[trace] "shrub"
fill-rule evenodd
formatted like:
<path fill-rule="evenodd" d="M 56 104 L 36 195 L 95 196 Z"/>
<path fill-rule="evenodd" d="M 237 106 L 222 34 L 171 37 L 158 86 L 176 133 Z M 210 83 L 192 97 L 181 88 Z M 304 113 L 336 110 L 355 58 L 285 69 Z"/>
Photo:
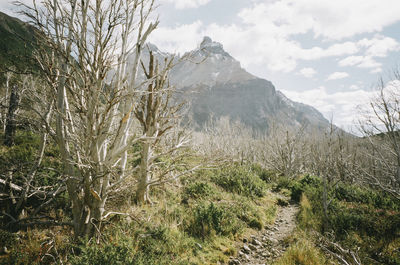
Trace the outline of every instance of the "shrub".
<path fill-rule="evenodd" d="M 350 202 L 354 202 L 371 205 L 377 208 L 389 209 L 396 210 L 400 210 L 399 200 L 386 193 L 375 191 L 370 189 L 364 188 L 354 185 L 350 185 L 340 184 L 335 190 L 334 196 L 339 200 Z"/>
<path fill-rule="evenodd" d="M 224 236 L 235 235 L 240 232 L 243 226 L 233 212 L 231 207 L 227 205 L 217 205 L 213 203 L 201 203 L 196 206 L 191 222 L 186 229 L 188 233 L 192 235 L 198 237 L 203 238 L 209 237 L 215 235 L 222 235 Z"/>
<path fill-rule="evenodd" d="M 238 166 L 236 167 L 232 167 L 225 169 L 219 171 L 211 180 L 220 186 L 227 191 L 246 196 L 251 197 L 263 197 L 266 193 L 266 184 L 256 175 L 248 167 Z"/>
<path fill-rule="evenodd" d="M 183 200 L 187 201 L 189 198 L 196 199 L 204 199 L 216 194 L 217 192 L 216 188 L 212 185 L 206 182 L 195 182 L 185 186 L 185 187 L 183 191 Z"/>
<path fill-rule="evenodd" d="M 72 265 L 90 264 L 95 265 L 107 264 L 112 265 L 134 264 L 135 258 L 135 254 L 132 240 L 126 240 L 115 243 L 110 242 L 99 245 L 93 243 L 84 245 L 79 248 L 80 252 L 79 255 L 71 257 L 70 261 Z"/>
<path fill-rule="evenodd" d="M 319 192 L 317 192 L 321 187 L 321 180 L 319 177 L 308 175 L 306 175 L 298 180 L 293 180 L 288 183 L 288 188 L 290 189 L 291 193 L 291 200 L 298 202 L 300 202 L 301 196 L 303 192 L 307 191 L 308 194 L 312 193 L 314 194 Z"/>
<path fill-rule="evenodd" d="M 134 236 L 128 233 L 124 234 L 117 232 L 117 235 L 108 235 L 107 240 L 101 244 L 97 244 L 92 242 L 87 242 L 80 246 L 77 246 L 81 254 L 69 257 L 72 265 L 84 264 L 103 265 L 101 264 L 120 265 L 149 265 L 158 264 L 162 265 L 173 264 L 187 264 L 181 256 L 186 252 L 191 252 L 195 245 L 194 241 L 187 237 L 180 231 L 161 226 L 149 227 L 135 231 Z"/>
<path fill-rule="evenodd" d="M 264 168 L 257 164 L 253 164 L 252 166 L 251 164 L 251 170 L 262 180 L 268 183 L 272 181 L 276 176 L 276 173 L 270 170 L 268 170 Z"/>
<path fill-rule="evenodd" d="M 0 229 L 0 248 L 3 249 L 4 247 L 8 247 L 8 248 L 14 245 L 15 244 L 17 239 L 15 234 L 12 233 L 4 230 Z"/>
<path fill-rule="evenodd" d="M 243 197 L 237 197 L 239 198 L 235 198 L 235 202 L 234 206 L 232 206 L 231 210 L 237 217 L 238 218 L 249 226 L 249 227 L 261 230 L 262 229 L 264 224 L 261 212 L 255 204 L 247 198 Z"/>
<path fill-rule="evenodd" d="M 278 178 L 275 186 L 273 190 L 276 192 L 279 192 L 284 189 L 291 189 L 289 188 L 294 180 L 290 179 L 287 177 L 282 176 Z"/>

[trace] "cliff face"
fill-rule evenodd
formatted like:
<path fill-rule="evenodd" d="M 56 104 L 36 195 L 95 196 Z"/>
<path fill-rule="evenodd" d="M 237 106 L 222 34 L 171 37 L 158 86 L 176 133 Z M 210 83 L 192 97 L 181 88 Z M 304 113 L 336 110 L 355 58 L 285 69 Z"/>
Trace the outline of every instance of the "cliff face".
<path fill-rule="evenodd" d="M 317 110 L 310 106 L 292 101 L 274 87 L 270 81 L 256 77 L 241 68 L 240 63 L 224 50 L 222 44 L 213 41 L 206 36 L 198 48 L 185 55 L 191 58 L 178 63 L 171 73 L 171 81 L 179 90 L 183 91 L 191 105 L 190 111 L 197 128 L 201 128 L 210 117 L 217 118 L 228 115 L 232 120 L 237 120 L 258 131 L 267 131 L 273 122 L 289 128 L 297 128 L 305 124 L 310 129 L 320 130 L 327 127 L 329 123 Z"/>

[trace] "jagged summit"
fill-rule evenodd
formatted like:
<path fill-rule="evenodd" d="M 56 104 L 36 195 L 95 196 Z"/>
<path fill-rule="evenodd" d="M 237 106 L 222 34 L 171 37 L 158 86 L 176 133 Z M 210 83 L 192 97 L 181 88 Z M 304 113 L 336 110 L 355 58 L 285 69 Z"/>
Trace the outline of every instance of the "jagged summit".
<path fill-rule="evenodd" d="M 172 83 L 178 87 L 189 87 L 203 85 L 210 88 L 218 84 L 229 83 L 252 79 L 256 78 L 243 69 L 238 61 L 225 51 L 222 44 L 214 41 L 206 35 L 198 47 L 185 55 L 189 56 L 190 60 L 184 60 L 173 69 L 171 77 Z"/>
<path fill-rule="evenodd" d="M 233 58 L 230 54 L 225 51 L 222 44 L 218 42 L 213 41 L 210 37 L 206 36 L 204 36 L 204 37 L 201 43 L 200 42 L 199 50 L 201 53 L 208 54 L 218 54 L 231 58 Z"/>
<path fill-rule="evenodd" d="M 200 45 L 200 48 L 212 43 L 213 42 L 212 40 L 209 36 L 205 36 L 204 35 L 203 40 Z"/>
<path fill-rule="evenodd" d="M 329 123 L 317 110 L 307 105 L 291 101 L 275 88 L 270 81 L 254 76 L 241 67 L 240 62 L 226 52 L 221 43 L 214 41 L 206 35 L 200 43 L 197 48 L 185 54 L 189 59 L 181 60 L 172 70 L 170 74 L 171 84 L 181 91 L 191 105 L 190 110 L 196 128 L 202 128 L 211 117 L 217 118 L 227 116 L 234 120 L 239 120 L 247 126 L 261 132 L 268 131 L 272 123 L 277 122 L 289 128 L 298 128 L 306 123 L 310 129 L 322 129 L 327 127 Z M 160 61 L 169 54 L 160 51 L 154 44 L 147 44 L 150 49 Z M 144 52 L 143 60 L 146 61 L 146 52 Z"/>

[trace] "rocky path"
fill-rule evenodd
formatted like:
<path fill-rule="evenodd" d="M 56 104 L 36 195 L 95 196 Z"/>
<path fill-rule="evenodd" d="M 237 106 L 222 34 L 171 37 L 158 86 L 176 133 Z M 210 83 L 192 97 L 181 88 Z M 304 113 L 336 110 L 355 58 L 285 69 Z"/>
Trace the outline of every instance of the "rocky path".
<path fill-rule="evenodd" d="M 270 264 L 284 253 L 288 246 L 285 240 L 294 230 L 296 226 L 296 216 L 299 210 L 297 205 L 289 204 L 289 205 L 280 207 L 274 224 L 271 225 L 259 233 L 243 240 L 243 244 L 238 252 L 238 256 L 230 259 L 229 265 L 236 265 L 240 264 L 253 265 Z"/>

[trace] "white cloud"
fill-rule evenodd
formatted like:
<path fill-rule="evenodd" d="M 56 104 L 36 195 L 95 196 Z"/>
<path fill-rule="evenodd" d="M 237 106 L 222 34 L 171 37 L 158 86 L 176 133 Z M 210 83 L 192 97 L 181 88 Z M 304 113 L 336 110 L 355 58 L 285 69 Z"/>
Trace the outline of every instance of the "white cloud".
<path fill-rule="evenodd" d="M 370 56 L 350 56 L 343 59 L 338 62 L 339 66 L 356 66 L 362 68 L 374 68 L 376 69 L 381 67 L 383 65 L 382 64 L 376 61 Z"/>
<path fill-rule="evenodd" d="M 379 32 L 384 27 L 400 20 L 400 14 L 396 8 L 400 9 L 400 0 L 384 0 L 388 3 L 383 4 L 381 0 L 337 0 L 333 1 L 321 0 L 278 0 L 276 1 L 252 1 L 249 8 L 242 9 L 238 14 L 239 22 L 235 24 L 222 25 L 216 23 L 208 25 L 193 26 L 193 23 L 186 26 L 182 25 L 158 30 L 161 34 L 153 39 L 155 43 L 164 49 L 174 49 L 174 51 L 184 52 L 183 47 L 193 49 L 200 40 L 206 35 L 223 44 L 227 51 L 240 61 L 245 68 L 258 69 L 267 69 L 271 71 L 290 72 L 296 68 L 299 60 L 317 60 L 323 58 L 342 56 L 353 56 L 360 52 L 365 53 L 363 61 L 358 62 L 357 67 L 380 69 L 381 64 L 375 61 L 374 57 L 386 56 L 388 52 L 398 49 L 398 43 L 394 39 L 378 35 L 371 39 L 363 39 L 359 41 L 337 41 L 340 39 L 368 32 Z M 300 42 L 293 39 L 298 34 L 312 33 L 316 37 L 321 37 L 330 41 L 330 45 L 324 48 L 316 46 L 304 48 Z M 187 1 L 185 5 L 179 4 L 183 0 L 162 0 L 173 3 L 178 7 L 189 6 L 207 2 L 207 0 Z M 189 41 L 184 40 L 183 36 L 193 38 Z M 190 48 L 188 43 L 193 43 Z"/>
<path fill-rule="evenodd" d="M 354 126 L 360 118 L 359 107 L 361 105 L 367 105 L 374 93 L 363 90 L 358 87 L 354 86 L 352 90 L 340 92 L 329 93 L 325 87 L 321 86 L 321 87 L 301 92 L 295 91 L 283 90 L 282 92 L 292 100 L 304 103 L 312 106 L 319 110 L 327 119 L 333 118 L 333 122 L 337 125 L 347 129 Z"/>
<path fill-rule="evenodd" d="M 339 61 L 339 66 L 354 66 L 363 62 L 364 58 L 363 56 L 349 56 Z"/>
<path fill-rule="evenodd" d="M 21 17 L 21 13 L 20 15 L 18 12 L 21 8 L 15 5 L 13 0 L 7 1 L 1 0 L 0 3 L 0 11 L 12 16 Z M 28 6 L 32 6 L 32 0 L 20 0 L 18 1 Z M 40 3 L 37 4 L 40 5 Z"/>
<path fill-rule="evenodd" d="M 349 87 L 351 90 L 358 90 L 359 88 L 359 86 L 354 84 Z"/>
<path fill-rule="evenodd" d="M 196 8 L 200 6 L 208 4 L 211 0 L 161 0 L 161 4 L 163 2 L 165 3 L 174 4 L 175 8 L 177 9 L 181 9 Z"/>
<path fill-rule="evenodd" d="M 149 41 L 159 46 L 162 50 L 167 51 L 173 53 L 183 53 L 191 50 L 197 46 L 201 40 L 202 36 L 202 27 L 203 25 L 201 21 L 195 21 L 194 23 L 190 24 L 179 25 L 173 28 L 164 27 L 160 27 L 155 30 L 153 34 L 150 34 Z"/>
<path fill-rule="evenodd" d="M 386 57 L 389 52 L 394 51 L 399 51 L 400 49 L 400 45 L 395 39 L 388 37 L 387 37 L 380 35 L 376 35 L 375 37 L 371 39 L 367 39 L 365 38 L 357 42 L 359 46 L 367 48 L 366 53 L 367 56 L 374 57 Z"/>
<path fill-rule="evenodd" d="M 283 35 L 289 35 L 303 33 L 308 31 L 312 31 L 316 37 L 320 36 L 329 39 L 341 39 L 363 33 L 378 32 L 384 27 L 394 23 L 400 20 L 400 16 L 398 11 L 400 8 L 400 1 L 396 0 L 354 0 L 350 1 L 346 0 L 337 0 L 333 1 L 325 0 L 278 0 L 278 1 L 258 3 L 242 11 L 240 15 L 246 23 L 255 25 L 260 24 L 271 24 L 284 29 Z"/>
<path fill-rule="evenodd" d="M 382 68 L 378 67 L 379 68 L 376 68 L 370 71 L 371 74 L 381 73 L 383 71 Z"/>
<path fill-rule="evenodd" d="M 363 51 L 365 55 L 349 56 L 339 61 L 338 65 L 343 67 L 346 66 L 354 66 L 362 68 L 374 68 L 371 73 L 381 72 L 382 63 L 376 61 L 375 57 L 386 57 L 389 52 L 398 51 L 400 50 L 400 44 L 393 38 L 377 35 L 370 39 L 365 38 L 358 41 L 356 45 L 359 49 Z"/>
<path fill-rule="evenodd" d="M 308 68 L 303 68 L 299 71 L 299 75 L 300 74 L 307 78 L 311 78 L 317 73 L 313 68 L 307 67 Z"/>
<path fill-rule="evenodd" d="M 349 76 L 349 74 L 345 72 L 335 72 L 331 74 L 327 77 L 326 81 L 327 80 L 336 80 L 345 78 Z"/>

